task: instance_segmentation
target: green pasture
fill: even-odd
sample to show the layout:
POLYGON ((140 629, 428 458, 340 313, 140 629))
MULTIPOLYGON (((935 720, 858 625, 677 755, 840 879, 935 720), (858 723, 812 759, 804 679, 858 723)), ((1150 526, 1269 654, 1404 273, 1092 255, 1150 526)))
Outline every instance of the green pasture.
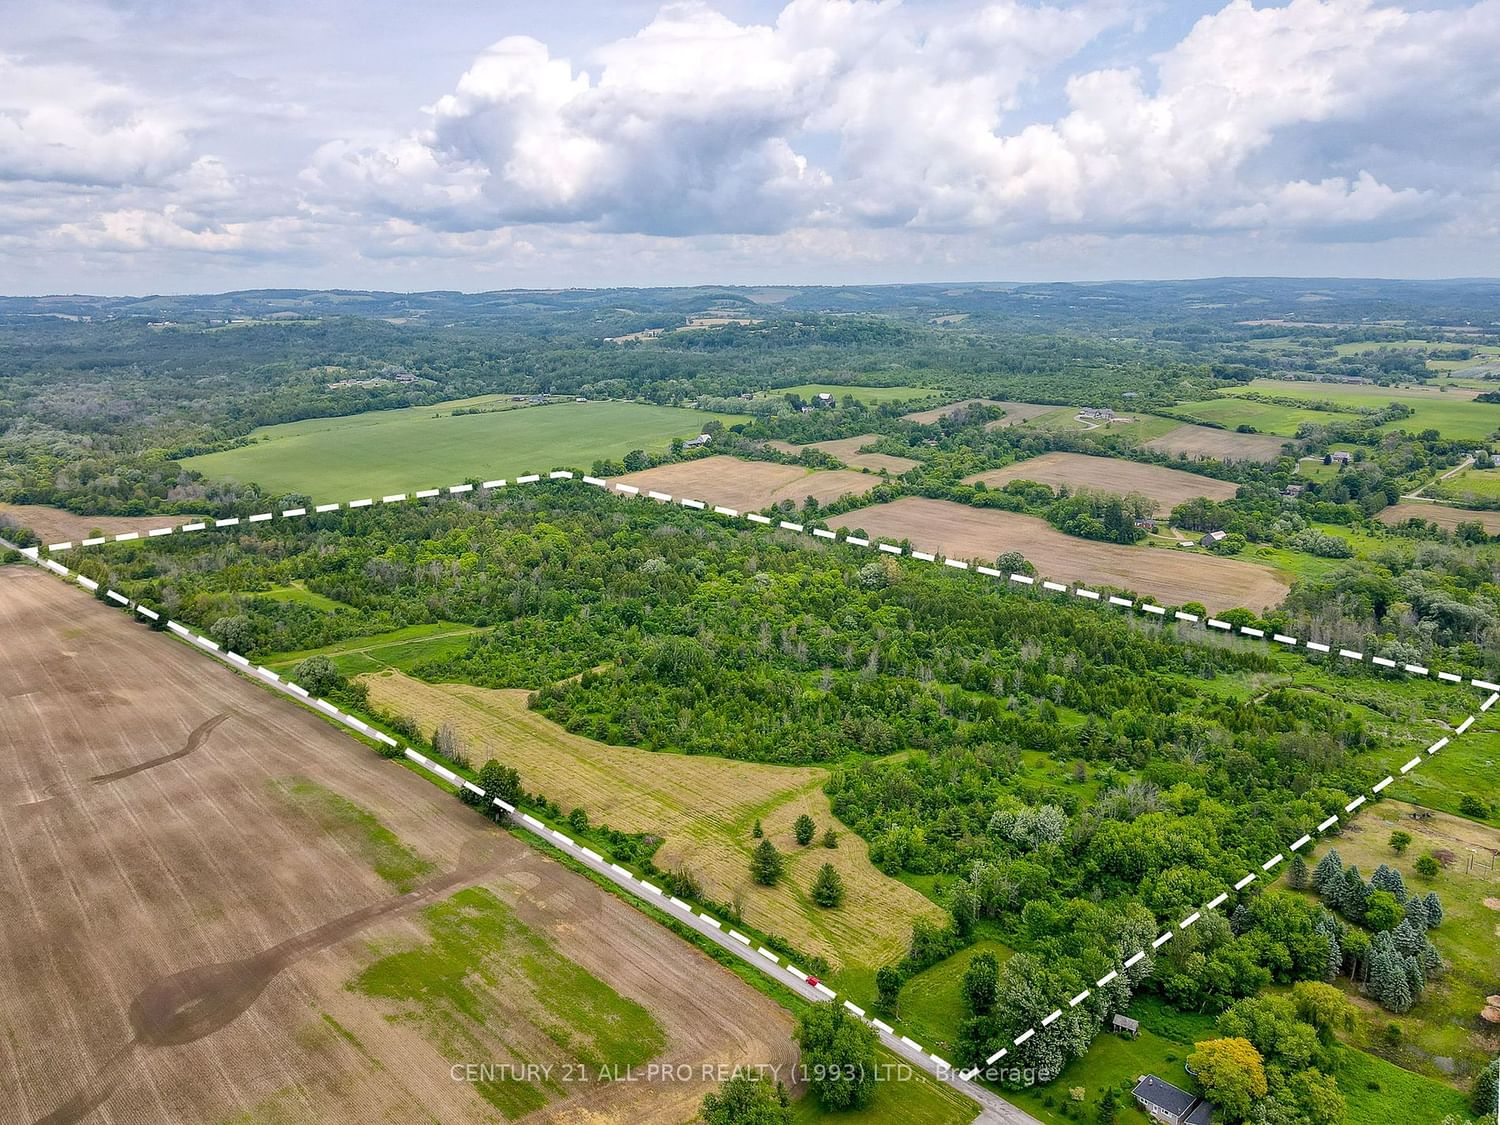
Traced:
MULTIPOLYGON (((255 430, 250 445, 184 459, 183 466, 211 478, 256 485, 268 493, 307 495, 321 501, 355 499, 450 485, 471 478, 506 478, 564 467, 587 469, 597 458, 619 458, 633 449, 661 450, 675 438, 693 437, 713 417, 730 424, 741 417, 631 402, 558 403, 464 415, 453 414, 459 403, 367 413, 344 418, 312 419, 255 430)), ((485 406, 477 399, 463 404, 485 406)))
POLYGON ((264 663, 266 667, 279 673, 289 672, 305 659, 314 656, 328 656, 341 673, 350 677, 391 667, 410 674, 419 664, 428 660, 444 658, 466 649, 472 636, 482 630, 450 621, 410 626, 385 633, 355 637, 317 648, 282 654, 264 663))
MULTIPOLYGON (((1425 387, 1386 387, 1370 384, 1318 383, 1260 379, 1225 393, 1232 396, 1253 392, 1271 396, 1329 402, 1352 409, 1377 409, 1396 400, 1413 408, 1413 416, 1387 423, 1380 428, 1387 430, 1402 429, 1413 432, 1431 428, 1452 439, 1481 441, 1500 428, 1500 404, 1477 402, 1466 396, 1425 387)), ((1275 429, 1274 425, 1286 426, 1292 417, 1304 413, 1293 408, 1256 403, 1245 403, 1260 409, 1240 416, 1231 411, 1229 417, 1239 417, 1231 426, 1227 418, 1213 417, 1232 428, 1243 420, 1266 432, 1294 433, 1295 425, 1288 429, 1275 429), (1254 420, 1258 413, 1265 424, 1254 420)), ((1303 420, 1324 423, 1340 419, 1343 415, 1309 411, 1303 420)), ((1177 409, 1194 414, 1203 406, 1224 409, 1220 403, 1184 404, 1177 409)))

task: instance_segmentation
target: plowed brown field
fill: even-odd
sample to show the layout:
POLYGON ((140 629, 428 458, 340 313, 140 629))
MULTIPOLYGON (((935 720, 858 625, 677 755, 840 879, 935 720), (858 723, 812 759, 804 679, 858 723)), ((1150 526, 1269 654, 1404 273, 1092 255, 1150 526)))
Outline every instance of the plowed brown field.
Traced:
POLYGON ((965 483, 980 481, 991 487, 1000 487, 1013 480, 1024 479, 1053 486, 1066 485, 1074 489, 1083 488, 1120 494, 1138 492, 1155 501, 1162 512, 1195 497, 1223 500, 1233 498, 1237 490, 1236 484, 1183 471, 1118 459, 1063 452, 1052 452, 966 478, 965 483))
POLYGON ((1489 535, 1500 533, 1500 511, 1486 511, 1460 508, 1448 505, 1415 501, 1396 504, 1381 510, 1377 518, 1389 525, 1398 525, 1415 517, 1448 529, 1456 528, 1460 523, 1479 521, 1489 535))
POLYGON ((1117 586, 1176 605, 1195 600, 1216 611, 1241 606, 1260 611, 1280 602, 1290 587, 1275 571, 1251 563, 1166 548, 1128 547, 1067 536, 1039 518, 918 497, 905 497, 892 502, 850 511, 835 521, 844 528, 863 528, 869 535, 886 540, 909 539, 916 547, 957 559, 992 561, 1001 553, 1019 550, 1043 575, 1060 581, 1117 586))
POLYGON ((143 535, 150 529, 194 522, 199 517, 180 515, 116 516, 83 516, 50 506, 0 503, 0 515, 9 516, 19 524, 29 528, 41 538, 43 545, 55 542, 74 541, 92 537, 95 529, 106 535, 136 532, 143 535))
POLYGON ((1190 424, 1184 424, 1145 444, 1146 448, 1173 454, 1184 453, 1193 458, 1210 458, 1228 461, 1274 462, 1281 455, 1282 447, 1289 439, 1273 435, 1243 433, 1190 424))
MULTIPOLYGON (((771 1001, 631 907, 491 825, 400 764, 383 761, 312 714, 33 569, 0 567, 0 1024, 0 1117, 7 1122, 327 1122, 499 1120, 490 1102, 450 1072, 455 1063, 513 1063, 520 1048, 536 1063, 568 1056, 568 1046, 525 998, 455 1042, 434 1034, 431 1023, 345 985, 381 959, 431 940, 423 913, 465 887, 488 890, 530 936, 626 999, 647 1007, 666 1037, 661 1062, 791 1062, 790 1018, 771 1001), (285 800, 283 783, 298 776, 365 809, 432 867, 405 896, 379 875, 367 857, 285 800)), ((559 1084, 529 1120, 681 1122, 690 1118, 708 1083, 698 1081, 559 1084)))
POLYGON ((661 466, 616 478, 618 482, 678 497, 683 497, 743 510, 752 510, 790 499, 800 507, 805 497, 812 496, 822 504, 848 494, 861 495, 882 482, 878 476, 850 471, 816 471, 770 462, 745 461, 729 456, 716 456, 703 459, 661 466))

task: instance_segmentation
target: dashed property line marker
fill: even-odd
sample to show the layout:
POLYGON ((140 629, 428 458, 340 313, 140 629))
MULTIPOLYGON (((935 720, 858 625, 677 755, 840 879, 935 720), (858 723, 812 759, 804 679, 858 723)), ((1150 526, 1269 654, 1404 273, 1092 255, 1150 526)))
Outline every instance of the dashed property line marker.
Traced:
MULTIPOLYGON (((485 795, 482 789, 408 748, 406 755, 450 782, 462 785, 481 796, 485 795)), ((602 864, 603 858, 588 849, 581 849, 565 834, 547 828, 535 818, 523 813, 520 817, 544 836, 548 836, 602 864)), ((1454 731, 1454 735, 1439 739, 1425 750, 1427 756, 1434 755, 1469 730, 1476 718, 1470 714, 1454 731)), ((1478 709, 1487 713, 1500 699, 1500 686, 1473 677, 1468 683, 1491 693, 1478 709)), ((609 866, 626 881, 634 881, 647 893, 662 897, 663 891, 616 864, 609 866)), ((325 700, 312 701, 343 723, 369 732, 370 728, 352 716, 344 715, 325 700)), ((168 628, 216 653, 220 646, 169 620, 168 628)), ((1150 603, 1136 604, 1126 599, 1110 595, 1109 604, 1165 615, 1166 610, 1150 603)), ((948 1063, 908 1037, 902 1036, 901 1041, 912 1049, 925 1054, 941 1069, 951 1069, 948 1063)), ((65 577, 72 575, 66 567, 39 558, 36 548, 25 551, 28 558, 65 577)), ((1168 929, 1152 941, 1151 948, 1159 949, 1173 939, 1175 931, 1168 929)), ((1316 830, 1320 835, 1339 823, 1340 817, 1335 813, 1319 824, 1316 830)), ((1234 635, 1232 624, 1209 617, 1206 625, 1234 635)), ((1222 891, 1202 909, 1215 911, 1228 900, 1228 894, 1222 891)), ((1178 929, 1186 929, 1202 918, 1202 910, 1194 912, 1178 923, 1178 929)), ((1401 767, 1399 772, 1404 776, 1426 759, 1419 754, 1401 767)), ((1463 684, 1463 676, 1440 671, 1436 677, 1443 682, 1463 684)), ((309 692, 290 681, 281 684, 290 692, 309 700, 309 692)), ((1233 886, 1239 892, 1257 879, 1257 873, 1251 871, 1233 886)), ((1344 807, 1350 814, 1368 801, 1367 795, 1361 794, 1344 807)), ((1036 1034, 1037 1027, 1031 1027, 1013 1040, 1018 1048, 1036 1034)), ((1426 666, 1407 664, 1402 669, 1413 675, 1431 675, 1426 666)), ((1284 860, 1285 853, 1279 853, 1262 864, 1261 871, 1268 871, 1284 860)), ((1008 581, 1031 586, 1036 579, 1020 574, 1009 574, 1008 581)), ((1123 963, 1127 970, 1140 962, 1147 954, 1140 949, 1123 963)), ((1389 775, 1370 788, 1376 795, 1394 782, 1394 776, 1389 775)), ((1346 659, 1364 661, 1364 654, 1341 648, 1338 655, 1346 659)), ((1304 646, 1313 651, 1326 653, 1331 651, 1330 645, 1309 641, 1304 646)), ((747 520, 770 526, 774 521, 756 513, 746 513, 747 520)), ((912 550, 909 555, 919 561, 934 562, 938 556, 912 550)), ((1074 595, 1098 601, 1098 593, 1075 586, 1074 595)), ((1197 615, 1174 610, 1174 618, 1193 623, 1200 621, 1197 615)), ((1038 1026, 1047 1027, 1061 1016, 1063 1010, 1057 1009, 1042 1020, 1038 1026)), ((73 575, 80 586, 97 591, 97 584, 81 575, 73 575)), ((1264 631, 1242 626, 1239 634, 1264 639, 1264 631)), ((748 948, 751 939, 731 929, 728 936, 748 948)), ((904 553, 900 546, 881 543, 879 549, 899 556, 904 553)), ((226 658, 248 668, 249 661, 232 652, 223 652, 226 658)), ((1396 662, 1372 656, 1371 663, 1394 670, 1396 662)), ((1279 643, 1295 646, 1298 639, 1275 633, 1273 639, 1279 643)), ((1119 975, 1113 970, 1098 980, 1096 987, 1104 987, 1119 975)), ((1067 586, 1044 580, 1043 587, 1056 592, 1067 592, 1067 586)), ((1305 834, 1288 848, 1294 852, 1310 841, 1310 834, 1305 834)), ((698 915, 707 924, 722 930, 722 923, 705 913, 698 915)), ((1091 994, 1086 988, 1068 1003, 1074 1008, 1091 994)), ((890 1026, 877 1019, 869 1019, 871 1024, 888 1034, 894 1034, 890 1026)), ((814 989, 832 1000, 837 994, 819 982, 814 989)), ((804 531, 803 525, 781 520, 780 527, 787 530, 804 531)), ((1002 577, 1001 572, 982 566, 975 566, 978 571, 990 577, 1002 577)), ((158 614, 137 604, 135 611, 156 621, 158 614)), ((1008 1048, 1002 1048, 986 1060, 991 1065, 1006 1055, 1008 1048)), ((845 542, 868 547, 868 540, 846 535, 845 542)), ((715 514, 737 517, 735 510, 714 506, 715 514)), ((632 494, 640 492, 632 486, 616 484, 616 490, 632 494)), ((128 607, 129 601, 112 590, 107 595, 128 607)), ((691 906, 672 897, 671 902, 680 909, 691 912, 691 906)), ((541 479, 536 475, 517 478, 517 483, 528 483, 541 479)), ((980 1072, 975 1067, 961 1075, 969 1081, 980 1072)), ((379 732, 372 733, 392 747, 397 743, 379 732)), ((350 508, 369 506, 372 500, 350 502, 350 508)), ((836 539, 836 534, 813 528, 814 533, 823 532, 819 537, 836 539)), ((450 487, 452 493, 472 490, 471 485, 450 487)), ((761 946, 757 952, 774 962, 774 955, 761 946)), ((787 965, 787 972, 801 979, 801 970, 787 965)), ((216 521, 216 526, 234 526, 239 520, 216 521)), ((206 524, 184 525, 183 530, 202 530, 206 524)), ((318 511, 338 510, 339 504, 319 506, 318 511)), ((485 482, 484 488, 504 486, 504 481, 485 482)), ((86 546, 106 542, 104 538, 82 541, 86 546)), ((495 803, 513 812, 514 807, 496 798, 495 803)), ((275 682, 280 682, 274 674, 262 668, 261 672, 275 682)), ((607 482, 585 477, 584 481, 602 486, 607 482)), ((845 1000, 845 1005, 863 1017, 862 1011, 845 1000)), ((385 502, 397 502, 405 496, 386 497, 385 502)), ((66 545, 51 545, 48 550, 65 549, 66 545)), ((302 510, 288 510, 284 515, 301 514, 302 510)), ((552 473, 550 479, 564 479, 558 473, 552 473)), ((669 495, 652 494, 670 502, 669 495)), ((943 559, 950 566, 958 561, 943 559)), ((685 501, 685 506, 702 507, 685 501)))

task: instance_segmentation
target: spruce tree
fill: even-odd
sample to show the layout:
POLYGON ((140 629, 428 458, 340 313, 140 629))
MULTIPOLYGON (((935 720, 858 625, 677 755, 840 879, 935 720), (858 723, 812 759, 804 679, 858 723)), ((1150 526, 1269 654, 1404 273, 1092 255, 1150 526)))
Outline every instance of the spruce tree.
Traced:
POLYGON ((1338 849, 1330 849, 1318 863, 1313 871, 1311 879, 1313 888, 1321 894, 1330 883, 1342 877, 1343 869, 1342 861, 1338 849))
POLYGON ((812 886, 810 893, 814 902, 825 908, 835 908, 841 904, 844 893, 842 881, 836 869, 830 863, 825 863, 820 868, 812 886))
POLYGON ((1470 1105, 1474 1113, 1487 1117, 1492 1114, 1500 1113, 1500 1057, 1490 1063, 1476 1078, 1471 1091, 1470 1105))
POLYGON ((1342 890, 1340 894, 1340 909, 1344 916, 1355 922, 1363 921, 1369 890, 1356 865, 1352 865, 1344 870, 1342 881, 1342 890))
POLYGON ((1424 900, 1427 918, 1427 928, 1432 929, 1437 928, 1442 922, 1444 915, 1442 907, 1435 891, 1429 891, 1424 900))
POLYGON ((1427 916, 1426 899, 1421 896, 1413 896, 1406 901, 1404 911, 1405 919, 1424 933, 1429 928, 1427 916))
POLYGON ((797 819, 794 825, 794 835, 797 843, 802 846, 807 846, 811 841, 815 832, 815 823, 809 815, 803 813, 797 819))
POLYGON ((1398 871, 1383 863, 1378 866, 1371 879, 1371 888, 1375 890, 1384 890, 1394 895, 1399 902, 1404 904, 1407 899, 1407 893, 1404 881, 1398 871))
POLYGON ((1299 853, 1294 855, 1288 869, 1287 878, 1287 883, 1290 888, 1296 890, 1304 890, 1308 886, 1309 876, 1309 869, 1303 857, 1299 853))
POLYGON ((774 886, 778 881, 783 871, 783 858, 770 840, 764 839, 753 852, 751 864, 751 873, 756 882, 766 886, 774 886))

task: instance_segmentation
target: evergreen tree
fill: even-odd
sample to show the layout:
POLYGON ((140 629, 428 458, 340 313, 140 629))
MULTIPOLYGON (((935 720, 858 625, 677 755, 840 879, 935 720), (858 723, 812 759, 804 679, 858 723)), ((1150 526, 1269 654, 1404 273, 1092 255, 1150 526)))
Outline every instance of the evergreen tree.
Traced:
POLYGON ((782 857, 770 840, 763 840, 753 853, 751 864, 751 875, 758 884, 774 887, 783 873, 784 865, 782 857))
POLYGON ((1417 927, 1424 933, 1429 928, 1426 901, 1423 896, 1417 895, 1408 899, 1405 904, 1404 913, 1406 921, 1417 927))
POLYGON ((1357 865, 1350 865, 1343 873, 1339 907, 1344 916, 1355 922, 1363 921, 1369 890, 1360 873, 1357 865))
POLYGON ((757 817, 752 830, 752 837, 756 839, 762 839, 764 834, 761 822, 757 817))
POLYGON ((811 888, 810 894, 814 902, 825 908, 835 908, 841 904, 845 892, 840 875, 831 864, 825 863, 820 868, 811 888))
POLYGON ((1435 891, 1429 891, 1424 900, 1427 918, 1427 928, 1436 929, 1442 922, 1444 915, 1442 907, 1435 891))
POLYGON ((1409 919, 1405 919, 1391 931, 1397 950, 1405 956, 1414 956, 1420 954, 1427 943, 1425 929, 1421 928, 1409 919))
POLYGON ((883 1012, 894 1013, 901 988, 904 982, 900 971, 893 965, 884 965, 876 972, 877 1005, 883 1012))
POLYGON ((1341 857, 1337 849, 1330 849, 1318 863, 1312 872, 1312 887, 1321 894, 1329 884, 1341 878, 1343 873, 1343 867, 1341 857))
POLYGON ((1471 1090, 1470 1104, 1473 1112, 1486 1118, 1492 1114, 1500 1114, 1500 1058, 1496 1058, 1477 1075, 1471 1090))
POLYGON ((794 825, 794 835, 797 843, 802 846, 807 846, 812 840, 815 830, 815 824, 811 817, 804 813, 798 817, 794 825))
POLYGON ((1398 871, 1382 863, 1377 868, 1372 877, 1370 885, 1373 890, 1383 890, 1392 894, 1399 902, 1404 904, 1407 899, 1407 893, 1404 881, 1398 871))
POLYGON ((1287 878, 1287 883, 1290 888, 1296 890, 1303 890, 1307 888, 1309 880, 1309 869, 1303 857, 1299 853, 1294 855, 1288 869, 1287 878))

